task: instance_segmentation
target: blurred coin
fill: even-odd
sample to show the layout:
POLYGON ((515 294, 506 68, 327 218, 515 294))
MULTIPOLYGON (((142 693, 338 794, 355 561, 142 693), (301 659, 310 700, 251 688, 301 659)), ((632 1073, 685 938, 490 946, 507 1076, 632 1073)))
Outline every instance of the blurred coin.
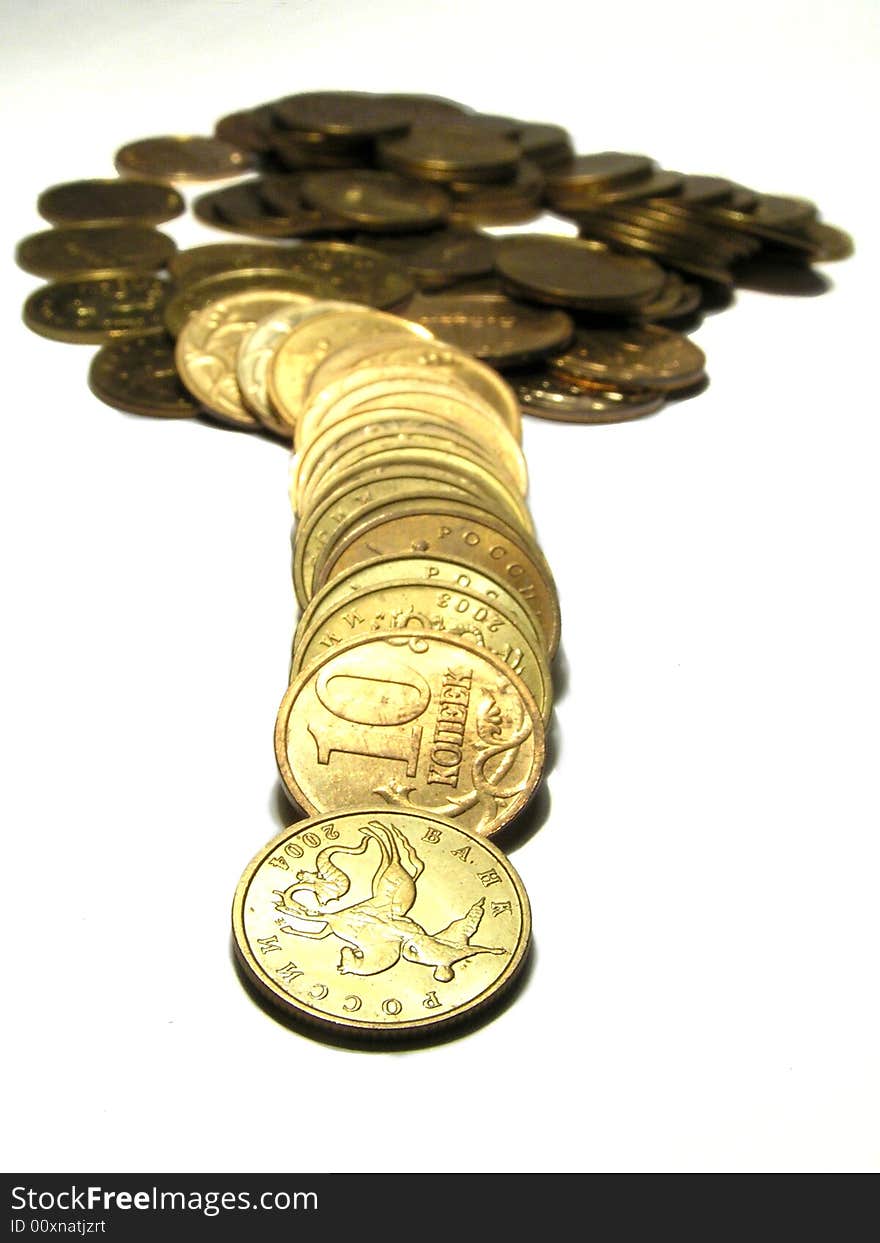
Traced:
POLYGON ((88 381, 92 392, 101 400, 118 409, 140 415, 168 418, 185 418, 194 416, 199 408, 180 381, 174 359, 174 343, 169 337, 158 334, 119 340, 103 346, 92 359, 88 381))
POLYGON ((804 226, 804 235, 812 247, 811 262, 828 262, 846 259, 854 253, 853 238, 843 230, 819 221, 811 221, 804 226))
POLYGON ((177 245, 167 235, 143 226, 61 227, 31 235, 20 242, 16 252, 16 261, 23 269, 44 278, 67 279, 84 278, 90 274, 112 271, 131 271, 150 272, 164 267, 175 253, 177 245))
MULTIPOLYGON (((212 274, 186 284, 173 294, 166 305, 164 317, 166 328, 172 336, 177 336, 192 313, 199 311, 213 302, 224 301, 243 293, 258 292, 266 289, 301 296, 305 306, 311 301, 309 295, 302 290, 302 281, 297 273, 292 273, 286 268, 247 268, 212 274)), ((281 301, 294 301, 294 299, 283 297, 281 301)), ((266 314, 273 304, 268 304, 266 314)))
POLYGON ((560 165, 573 159, 574 152, 570 135, 563 127, 553 124, 528 122, 523 125, 518 140, 521 155, 546 170, 560 165))
POLYGON ((105 275, 98 279, 70 280, 44 286, 33 292, 25 302, 23 316, 27 326, 42 336, 68 342, 99 344, 118 338, 144 335, 163 331, 162 313, 169 286, 159 279, 144 275, 124 273, 105 275))
POLYGON ((216 137, 239 148, 262 155, 270 150, 274 129, 271 106, 265 105, 259 107, 228 114, 218 120, 215 125, 214 132, 216 137))
POLYGON ((238 269, 281 268, 289 248, 281 244, 242 243, 228 242, 206 244, 178 251, 169 261, 168 268, 172 279, 180 284, 187 283, 220 273, 227 273, 238 269))
POLYGON ((589 390, 577 385, 546 369, 518 376, 514 384, 524 412, 539 418, 565 422, 599 424, 624 422, 655 413, 664 406, 665 398, 661 392, 645 390, 629 393, 611 390, 589 390))
POLYGON ((178 336, 175 359, 182 382, 197 401, 215 417, 238 428, 253 429, 260 426, 258 420, 245 408, 237 382, 236 367, 239 345, 255 326, 279 305, 304 303, 303 295, 278 287, 267 286, 262 288, 247 288, 214 300, 189 315, 178 336))
POLYGON ((363 92, 309 92, 291 96, 278 102, 274 107, 275 114, 291 129, 351 138, 368 139, 405 132, 409 123, 393 99, 363 92))
POLYGON ((333 229, 336 223, 327 221, 321 213, 302 206, 282 212, 275 210, 262 195, 262 179, 256 178, 201 195, 192 202, 193 214, 204 223, 212 226, 246 234, 281 238, 304 236, 333 229))
POLYGON ((575 156, 568 164, 562 165, 547 174, 547 192, 553 197, 560 195, 564 198, 609 191, 618 186, 646 179, 651 175, 654 165, 653 161, 645 156, 615 152, 602 152, 575 156))
POLYGON ((151 137, 127 144, 117 151, 114 162, 117 169, 123 176, 170 181, 205 181, 238 176, 253 166, 254 160, 249 152, 219 138, 190 135, 151 137))
POLYGON ((499 294, 471 294, 459 295, 451 292, 443 294, 418 294, 403 308, 407 317, 424 325, 437 337, 487 362, 501 367, 528 362, 544 356, 570 339, 573 331, 572 321, 563 311, 531 306, 499 294))
POLYGON ((61 184, 48 188, 39 197, 36 210, 52 224, 61 225, 124 224, 133 222, 145 225, 155 225, 172 219, 182 214, 185 208, 184 201, 176 191, 166 184, 122 179, 92 179, 61 184))
POLYGON ((658 294, 664 283, 664 270, 649 260, 621 256, 582 240, 541 235, 524 235, 500 239, 497 245, 496 266, 502 277, 519 291, 541 300, 591 310, 614 310, 629 309, 647 303, 658 294))
POLYGON ((375 236, 354 239, 396 259, 407 267, 417 284, 424 289, 440 288, 466 278, 488 274, 494 267, 494 240, 490 235, 467 229, 441 229, 423 234, 400 236, 375 236))
POLYGON ((685 336, 654 325, 645 325, 619 329, 580 330, 566 352, 552 360, 550 369, 575 384, 580 381, 597 382, 618 390, 653 390, 668 391, 689 387, 699 381, 703 375, 706 362, 704 352, 685 336))
POLYGON ((413 174, 428 180, 449 181, 459 178, 491 181, 501 179, 514 174, 519 158, 519 149, 514 142, 487 131, 482 132, 469 128, 415 126, 405 137, 380 142, 378 149, 379 165, 401 172, 413 174))
POLYGON ((451 204, 448 196, 440 189, 393 173, 373 170, 354 170, 310 174, 302 180, 302 193, 306 202, 359 228, 381 232, 401 232, 427 229, 442 224, 449 212, 451 204))

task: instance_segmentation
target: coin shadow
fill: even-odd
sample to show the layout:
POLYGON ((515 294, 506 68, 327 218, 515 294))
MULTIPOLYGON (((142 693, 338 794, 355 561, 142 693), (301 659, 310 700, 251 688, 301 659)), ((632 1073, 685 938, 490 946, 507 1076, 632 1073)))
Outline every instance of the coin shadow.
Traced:
POLYGON ((751 291, 783 296, 814 297, 823 295, 833 287, 833 282, 826 276, 805 263, 787 262, 780 257, 759 256, 742 262, 736 267, 736 279, 739 286, 751 291))
POLYGON ((672 391, 665 394, 665 401, 667 405, 674 404, 697 396, 705 392, 709 387, 711 382, 708 374, 704 374, 699 381, 694 384, 687 387, 672 391))
POLYGON ((498 996, 471 1016, 467 1016, 439 1030, 428 1028, 425 1032, 406 1035, 351 1035, 325 1029, 316 1021, 298 1020, 273 1007, 244 971, 235 951, 234 940, 230 937, 229 956, 234 970, 247 996, 268 1017, 287 1030, 320 1044, 327 1045, 346 1051, 368 1054, 393 1053, 416 1053, 464 1038, 502 1016, 527 987, 534 970, 537 954, 533 935, 523 962, 514 979, 498 996))
POLYGON ((269 803, 270 812, 277 822, 280 828, 285 828, 305 818, 305 813, 290 800, 280 779, 274 783, 270 796, 269 803))

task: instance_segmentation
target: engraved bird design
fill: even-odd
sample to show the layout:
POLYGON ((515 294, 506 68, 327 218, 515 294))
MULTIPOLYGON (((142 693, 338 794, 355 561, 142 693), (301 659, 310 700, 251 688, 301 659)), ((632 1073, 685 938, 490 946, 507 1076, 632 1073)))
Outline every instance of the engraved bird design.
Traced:
POLYGON ((466 913, 433 935, 408 915, 417 897, 416 884, 425 866, 406 837, 396 828, 373 819, 362 831, 364 840, 359 847, 334 847, 322 864, 326 870, 330 853, 361 853, 372 840, 379 845, 380 859, 372 880, 371 897, 336 911, 317 911, 304 906, 293 894, 306 887, 316 893, 311 873, 300 873, 301 880, 283 891, 274 891, 279 900, 274 909, 319 927, 312 930, 287 929, 293 935, 319 940, 334 935, 344 942, 337 967, 339 974, 374 975, 393 967, 400 959, 433 969, 433 978, 439 982, 453 981, 455 964, 480 953, 505 954, 505 948, 471 945, 470 938, 476 933, 484 912, 484 898, 472 904, 466 913))

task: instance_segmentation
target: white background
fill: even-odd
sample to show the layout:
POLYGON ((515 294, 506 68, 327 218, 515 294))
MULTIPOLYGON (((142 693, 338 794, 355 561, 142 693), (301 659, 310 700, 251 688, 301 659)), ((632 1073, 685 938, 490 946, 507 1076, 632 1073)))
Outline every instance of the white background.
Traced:
MULTIPOLYGON (((126 140, 158 132, 208 132, 219 114, 298 90, 324 87, 436 92, 486 110, 566 123, 581 150, 644 150, 670 168, 724 174, 762 190, 805 195, 857 237, 857 257, 825 270, 834 287, 818 298, 748 293, 699 328, 712 382, 705 394, 636 424, 594 428, 527 422, 534 514, 563 599, 564 656, 546 820, 513 854, 533 901, 536 955, 528 986, 498 1019, 461 1039, 410 1053, 351 1053, 290 1032, 248 1000, 229 962, 228 908, 235 883, 250 855, 285 824, 271 744, 293 625, 285 451, 274 444, 194 423, 167 424, 117 413, 90 397, 85 380, 91 349, 45 342, 19 325, 20 303, 37 282, 9 264, 3 301, 4 764, 6 1169, 52 1171, 869 1169, 878 1167, 878 477, 876 162, 872 147, 877 44, 869 1, 747 0, 722 10, 700 3, 464 3, 133 3, 4 0, 2 221, 7 244, 42 227, 33 203, 45 184, 112 173, 112 152, 126 140)), ((180 244, 223 239, 187 219, 166 226, 180 244)))

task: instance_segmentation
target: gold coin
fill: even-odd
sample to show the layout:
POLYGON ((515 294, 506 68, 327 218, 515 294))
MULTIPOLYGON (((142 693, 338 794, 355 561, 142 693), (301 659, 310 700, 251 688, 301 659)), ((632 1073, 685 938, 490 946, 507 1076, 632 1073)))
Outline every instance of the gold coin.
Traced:
POLYGON ((156 225, 172 219, 184 213, 185 203, 179 193, 166 184, 113 178, 84 180, 51 186, 41 194, 37 203, 38 213, 54 225, 156 225))
POLYGON ((236 362, 240 343, 274 307, 288 303, 300 305, 305 301, 302 295, 283 289, 258 288, 251 290, 244 290, 212 302, 189 316, 178 337, 175 358, 182 382, 202 406, 217 418, 236 427, 251 429, 259 427, 259 423, 243 404, 236 376, 236 362))
POLYGON ((428 330, 397 317, 365 306, 344 309, 329 309, 309 317, 298 324, 278 347, 269 368, 268 379, 270 399, 281 419, 293 426, 296 439, 299 444, 298 426, 312 374, 326 357, 335 350, 380 330, 391 327, 429 341, 432 337, 428 330))
POLYGON ((174 343, 163 334, 156 334, 113 341, 96 352, 90 367, 88 381, 90 389, 100 400, 118 409, 145 416, 172 418, 192 417, 198 413, 197 406, 180 381, 174 359, 174 343))
POLYGON ((250 153, 218 138, 203 136, 175 136, 145 138, 125 145, 115 154, 115 166, 122 175, 164 181, 205 181, 238 176, 253 166, 255 161, 250 153))
POLYGON ((94 279, 102 273, 135 272, 151 272, 164 267, 177 251, 174 241, 163 232, 137 225, 55 228, 29 236, 20 242, 16 251, 16 260, 20 267, 40 277, 56 279, 94 279))
POLYGON ((336 459, 348 453, 365 452, 375 444, 383 448, 391 447, 406 448, 412 436, 415 444, 420 439, 429 439, 440 447, 456 445, 467 450, 468 454, 476 460, 491 461, 478 444, 459 429, 425 415, 415 414, 411 417, 400 417, 392 410, 354 414, 334 425, 302 449, 292 461, 290 493, 294 512, 299 514, 307 508, 311 490, 335 463, 336 459))
POLYGON ((550 659, 555 655, 560 635, 559 603, 552 575, 540 550, 523 531, 515 531, 495 516, 479 508, 448 503, 443 505, 401 502, 372 515, 350 530, 332 550, 333 556, 319 561, 313 578, 315 590, 351 568, 378 557, 395 558, 419 552, 454 560, 498 576, 516 595, 538 624, 550 659))
POLYGON ((703 377, 706 359, 703 351, 685 336, 653 324, 616 329, 581 330, 567 351, 552 361, 551 370, 563 378, 577 384, 582 381, 602 383, 620 391, 639 390, 671 391, 695 384, 703 377))
POLYGON ((463 595, 477 595, 488 601, 514 623, 521 634, 526 636, 531 647, 540 646, 541 634, 535 622, 510 591, 495 577, 459 563, 431 557, 425 554, 414 554, 407 557, 392 559, 374 559, 356 567, 323 586, 313 597, 297 625, 294 646, 317 621, 352 596, 388 580, 389 576, 429 584, 439 593, 434 603, 439 610, 461 611, 460 601, 463 595))
POLYGON ((293 824, 260 850, 246 868, 234 896, 232 918, 234 947, 244 975, 269 1002, 291 1018, 344 1035, 372 1038, 426 1035, 476 1014, 505 993, 524 964, 532 925, 527 896, 517 873, 500 850, 453 821, 386 807, 381 809, 341 811, 293 824))
POLYGON ((452 635, 474 646, 491 651, 520 676, 532 695, 546 725, 552 706, 552 687, 549 666, 544 652, 529 636, 531 630, 521 630, 487 598, 462 589, 453 593, 421 580, 399 580, 395 578, 347 596, 330 612, 324 610, 301 636, 293 652, 292 677, 347 639, 382 629, 408 630, 412 629, 452 635))
POLYGON ((347 481, 364 480, 383 477, 392 471, 402 470, 417 478, 426 470, 452 472, 457 482, 483 504, 516 526, 522 526, 532 534, 533 528, 531 516, 521 496, 510 486, 481 458, 472 458, 459 447, 442 449, 428 444, 418 448, 410 443, 405 447, 381 448, 375 442, 358 454, 357 459, 335 464, 309 494, 308 508, 319 503, 347 481))
POLYGON ((452 475, 425 469, 417 474, 406 470, 397 470, 375 479, 350 481, 335 491, 300 523, 295 532, 293 567, 293 579, 297 599, 303 608, 311 598, 314 569, 319 556, 331 547, 340 534, 345 532, 349 524, 365 514, 392 502, 406 498, 456 499, 479 504, 479 495, 460 486, 452 475))
POLYGON ((402 341, 389 335, 349 346, 330 354, 314 375, 310 392, 318 393, 341 376, 366 366, 374 368, 411 367, 423 369, 426 376, 471 389, 485 402, 496 409, 516 439, 521 442, 521 419, 518 404, 511 388, 496 371, 460 349, 441 341, 402 341))
POLYGON ((492 836, 524 808, 541 778, 545 754, 543 723, 535 701, 519 677, 495 655, 447 635, 412 630, 403 635, 390 631, 356 638, 331 651, 299 675, 289 687, 279 711, 275 731, 276 756, 282 781, 291 799, 308 814, 373 804, 444 816, 482 836, 492 836))
POLYGON ((270 366, 279 347, 289 334, 304 320, 317 314, 323 314, 329 309, 349 310, 352 304, 310 300, 305 305, 280 307, 255 326, 252 332, 242 341, 236 365, 239 387, 245 404, 263 425, 277 434, 288 438, 292 437, 293 427, 286 419, 283 412, 274 406, 269 392, 270 366))
POLYGON ((548 370, 542 370, 525 374, 517 380, 517 392, 524 412, 539 418, 553 421, 592 424, 606 424, 624 422, 653 414, 662 408, 665 402, 664 394, 658 391, 644 390, 625 392, 609 389, 591 389, 575 384, 548 370))
POLYGON ((108 273, 100 278, 62 281, 40 287, 29 296, 23 308, 23 320, 32 331, 51 339, 74 343, 101 344, 115 339, 163 332, 162 313, 169 285, 154 277, 129 273, 108 273))
POLYGON ((431 329, 434 335, 495 366, 515 366, 536 360, 567 343, 573 334, 573 322, 565 311, 518 301, 496 292, 462 293, 453 290, 442 294, 417 294, 403 310, 409 317, 431 329))
MULTIPOLYGON (((308 306, 312 300, 308 294, 301 289, 299 280, 284 267, 245 269, 216 273, 186 284, 171 296, 165 308, 164 318, 167 330, 173 336, 177 336, 191 314, 215 302, 237 296, 242 293, 251 293, 261 290, 281 291, 300 299, 301 305, 308 306)), ((279 301, 293 300, 284 298, 279 301)))

